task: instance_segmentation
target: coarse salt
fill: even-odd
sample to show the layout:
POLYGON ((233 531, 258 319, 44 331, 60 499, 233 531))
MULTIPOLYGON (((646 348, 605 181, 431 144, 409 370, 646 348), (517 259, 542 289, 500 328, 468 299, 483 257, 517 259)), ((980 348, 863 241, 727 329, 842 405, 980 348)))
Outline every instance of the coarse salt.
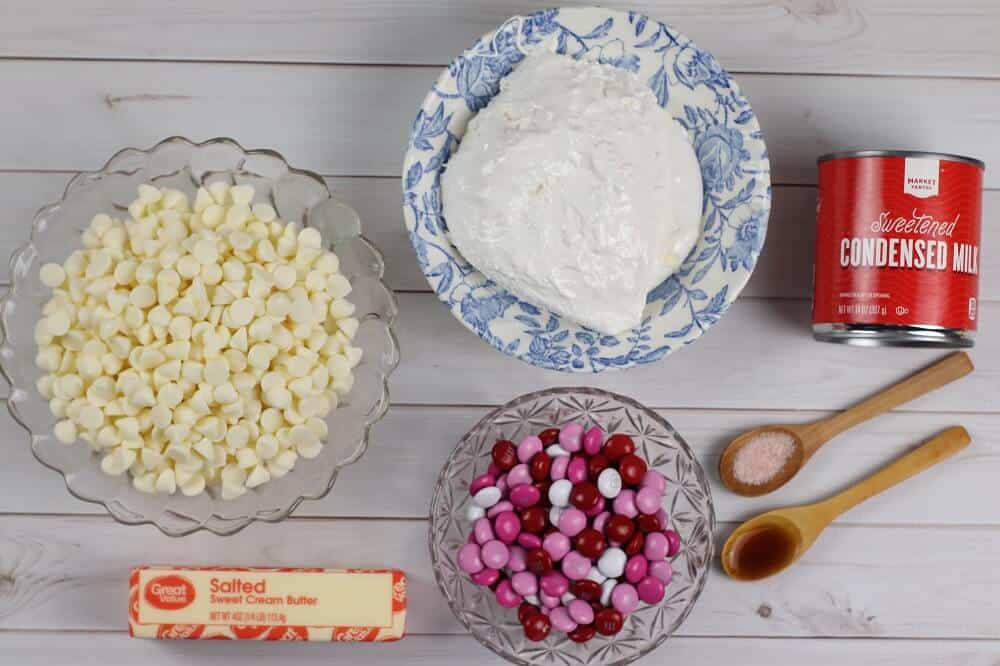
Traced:
POLYGON ((784 467, 795 448, 795 438, 788 433, 777 431, 765 431, 754 436, 737 451, 733 463, 733 476, 742 483, 755 486, 765 484, 777 475, 784 467))

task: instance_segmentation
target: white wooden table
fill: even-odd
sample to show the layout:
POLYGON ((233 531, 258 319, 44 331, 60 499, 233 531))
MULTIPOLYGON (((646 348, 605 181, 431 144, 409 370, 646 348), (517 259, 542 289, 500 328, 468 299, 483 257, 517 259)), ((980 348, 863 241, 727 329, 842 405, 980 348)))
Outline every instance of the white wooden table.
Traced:
MULTIPOLYGON (((326 174, 333 189, 361 213, 367 233, 387 254, 388 280, 399 293, 402 363, 391 384, 393 407, 376 429, 370 450, 323 501, 308 503, 284 524, 252 526, 234 537, 167 538, 151 527, 124 527, 68 495, 60 478, 33 460, 24 435, 3 410, 0 417, 5 455, 0 470, 0 664, 189 664, 328 663, 471 664, 499 661, 464 634, 435 587, 425 546, 427 505, 437 471, 457 438, 491 406, 547 385, 590 384, 624 393, 660 409, 685 436, 713 476, 719 450, 732 434, 761 422, 808 419, 847 405, 867 392, 938 357, 932 351, 856 349, 812 342, 808 328, 816 155, 830 150, 862 146, 911 147, 971 154, 1000 166, 1000 4, 993 0, 635 0, 633 7, 672 23, 714 53, 740 79, 760 118, 773 160, 774 205, 764 257, 743 297, 703 340, 651 367, 593 377, 561 375, 534 369, 492 351, 463 329, 427 290, 402 227, 398 174, 413 112, 442 65, 507 16, 542 5, 526 0, 65 0, 0 0, 0 255, 23 241, 34 209, 58 196, 73 170, 95 169, 120 146, 148 146, 168 135, 233 136, 248 147, 273 147, 295 164, 326 174), (130 640, 125 633, 127 572, 134 565, 151 562, 402 567, 411 575, 409 637, 387 646, 161 643, 130 640)), ((975 439, 964 454, 844 516, 793 571, 765 583, 733 584, 715 568, 701 601, 676 638, 643 662, 758 665, 929 664, 995 664, 1000 658, 1000 522, 996 491, 1000 470, 1000 252, 1000 168, 986 177, 982 327, 974 376, 858 429, 818 455, 805 475, 774 496, 751 503, 714 486, 721 536, 752 512, 830 494, 945 426, 964 423, 975 439)))

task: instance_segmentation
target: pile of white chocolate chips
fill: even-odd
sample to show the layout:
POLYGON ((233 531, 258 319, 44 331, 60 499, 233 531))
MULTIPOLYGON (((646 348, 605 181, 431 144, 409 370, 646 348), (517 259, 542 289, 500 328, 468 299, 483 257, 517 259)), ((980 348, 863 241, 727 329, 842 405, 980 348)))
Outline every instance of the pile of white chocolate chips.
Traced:
POLYGON ((198 190, 192 206, 184 192, 141 185, 126 222, 99 213, 82 236, 83 249, 75 251, 63 262, 42 265, 40 280, 54 291, 35 330, 38 366, 47 372, 36 384, 56 417, 55 436, 68 445, 81 438, 102 454, 101 468, 110 475, 130 474, 135 488, 146 492, 200 494, 209 486, 221 486, 221 497, 231 499, 289 472, 300 456, 311 459, 319 455, 328 430, 324 418, 350 388, 362 351, 350 344, 360 325, 347 298, 352 286, 340 272, 337 255, 323 249, 319 231, 279 220, 272 205, 253 202, 254 188, 217 182, 198 190))

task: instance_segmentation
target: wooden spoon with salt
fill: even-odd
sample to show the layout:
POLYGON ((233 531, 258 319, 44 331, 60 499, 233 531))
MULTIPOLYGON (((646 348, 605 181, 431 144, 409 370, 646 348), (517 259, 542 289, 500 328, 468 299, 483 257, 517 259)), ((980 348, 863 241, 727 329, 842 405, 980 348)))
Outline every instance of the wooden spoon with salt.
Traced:
POLYGON ((727 447, 720 458, 719 471, 723 483, 735 493, 744 496, 759 496, 772 492, 787 483, 811 458, 821 446, 846 430, 969 374, 974 368, 970 357, 965 352, 957 352, 894 385, 835 415, 806 424, 776 424, 753 429, 736 437, 727 447), (741 451, 752 444, 752 449, 743 450, 744 457, 753 456, 747 465, 740 464, 741 471, 745 467, 755 474, 774 471, 763 479, 749 478, 750 474, 744 473, 742 477, 736 470, 741 451))

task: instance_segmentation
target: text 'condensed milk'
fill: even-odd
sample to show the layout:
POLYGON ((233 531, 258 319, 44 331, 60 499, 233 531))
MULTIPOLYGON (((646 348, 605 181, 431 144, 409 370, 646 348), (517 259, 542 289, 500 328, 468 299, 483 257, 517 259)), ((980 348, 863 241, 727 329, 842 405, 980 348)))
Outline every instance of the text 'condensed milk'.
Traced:
POLYGON ((972 347, 978 319, 978 291, 981 256, 980 238, 983 162, 955 155, 902 151, 861 151, 826 155, 819 159, 816 249, 814 271, 813 332, 817 340, 866 345, 972 347))

